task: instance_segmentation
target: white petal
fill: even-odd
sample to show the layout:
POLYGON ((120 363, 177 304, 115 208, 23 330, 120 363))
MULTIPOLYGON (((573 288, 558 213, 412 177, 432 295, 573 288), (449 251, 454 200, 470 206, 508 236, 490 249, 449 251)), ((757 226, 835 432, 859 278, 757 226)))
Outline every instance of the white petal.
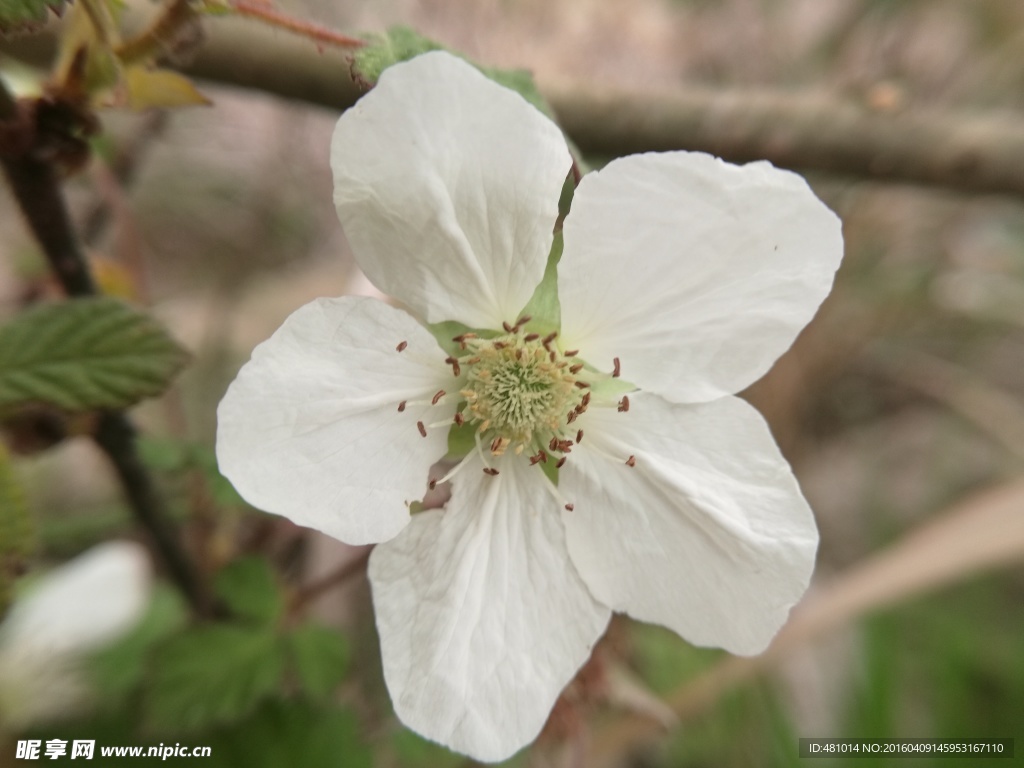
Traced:
POLYGON ((564 252, 558 269, 564 343, 600 369, 609 369, 613 358, 619 356, 624 379, 676 402, 700 402, 737 392, 763 375, 810 320, 829 291, 842 255, 841 223, 798 176, 763 162, 738 167, 704 154, 677 152, 626 157, 584 177, 577 189, 564 228, 564 252))
POLYGON ((453 496, 446 509, 419 514, 399 537, 374 549, 369 568, 386 681, 398 716, 405 724, 427 737, 480 760, 497 761, 508 757, 537 736, 562 688, 571 680, 607 624, 610 611, 594 601, 570 562, 556 505, 543 486, 543 475, 518 457, 504 459, 498 477, 484 476, 479 458, 455 476, 453 496))
POLYGON ((4 654, 20 658, 28 656, 43 662, 65 654, 82 654, 99 647, 127 631, 141 618, 147 603, 150 587, 150 569, 147 554, 140 545, 129 542, 115 541, 99 545, 49 573, 40 580, 24 599, 16 603, 0 629, 0 645, 4 654))
POLYGON ((550 247, 560 191, 572 162, 559 128, 517 94, 492 82, 467 63, 445 52, 431 52, 385 70, 376 87, 340 118, 332 140, 331 161, 335 183, 334 199, 340 219, 360 267, 380 289, 402 301, 429 323, 456 319, 474 328, 498 328, 503 320, 514 321, 542 278, 550 247))
POLYGON ((628 413, 596 408, 587 413, 584 436, 561 473, 560 488, 576 509, 564 514, 568 544, 574 563, 597 599, 638 619, 665 625, 696 645, 722 647, 737 654, 754 654, 763 650, 805 590, 813 568, 817 537, 813 516, 761 415, 744 401, 731 397, 700 405, 674 405, 654 395, 635 395, 628 413), (635 467, 623 463, 633 454, 635 467))
POLYGON ((421 499, 425 492, 429 467, 447 451, 447 427, 431 429, 423 439, 416 422, 435 423, 452 419, 456 403, 452 395, 431 406, 432 396, 441 389, 453 389, 454 379, 434 338, 409 315, 372 298, 346 297, 313 301, 293 313, 270 339, 258 346, 229 388, 218 409, 217 456, 220 469, 249 503, 355 545, 388 540, 408 524, 407 502, 421 499), (397 409, 400 401, 421 401, 419 405, 409 404, 401 414, 397 409), (403 352, 395 349, 401 341, 408 342, 403 352))

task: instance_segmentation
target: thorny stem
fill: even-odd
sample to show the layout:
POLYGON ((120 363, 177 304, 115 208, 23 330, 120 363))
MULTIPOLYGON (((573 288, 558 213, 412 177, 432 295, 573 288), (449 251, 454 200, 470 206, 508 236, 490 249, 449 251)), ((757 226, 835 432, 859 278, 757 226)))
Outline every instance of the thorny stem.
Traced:
POLYGON ((365 46, 365 41, 338 33, 326 27, 287 15, 273 8, 270 3, 257 0, 230 0, 230 7, 239 15, 254 18, 275 26, 294 32, 320 43, 324 43, 349 48, 357 48, 365 46))
MULTIPOLYGON (((66 293, 71 297, 96 295, 97 287, 76 238, 60 188, 57 174, 51 162, 35 156, 31 150, 8 154, 0 149, 0 164, 30 228, 66 293)), ((137 452, 135 426, 122 411, 104 411, 99 416, 94 439, 111 461, 120 480, 134 517, 149 533, 170 575, 199 614, 209 613, 209 604, 194 566, 182 546, 169 517, 165 503, 137 452)), ((0 118, 7 122, 17 118, 17 107, 10 93, 0 84, 0 118)))

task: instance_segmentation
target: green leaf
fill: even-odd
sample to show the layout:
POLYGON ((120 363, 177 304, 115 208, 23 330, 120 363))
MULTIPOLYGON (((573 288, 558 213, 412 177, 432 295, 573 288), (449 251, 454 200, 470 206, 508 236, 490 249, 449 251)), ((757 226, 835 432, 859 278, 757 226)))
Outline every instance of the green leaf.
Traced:
POLYGON ((212 755, 201 762, 213 768, 274 768, 296 765, 306 768, 370 768, 374 764, 372 753, 359 739, 359 725, 354 715, 347 711, 333 708, 326 709, 299 702, 272 701, 263 706, 253 717, 229 728, 221 728, 208 735, 204 734, 202 743, 211 745, 212 755))
POLYGON ((222 723, 235 722, 248 715, 277 689, 283 674, 285 657, 279 637, 270 628, 214 625, 198 627, 172 638, 158 649, 149 697, 149 722, 157 729, 181 732, 222 723))
POLYGON ((52 11, 59 16, 69 0, 0 0, 0 34, 22 33, 31 31, 42 26, 48 20, 48 12, 52 11))
POLYGON ((133 630, 113 645, 94 654, 90 660, 89 666, 98 689, 112 699, 129 693, 136 688, 143 679, 151 655, 157 645, 183 628, 187 620, 187 609, 179 593, 163 584, 155 586, 146 614, 133 630))
POLYGON ((253 556, 240 558, 229 564, 217 574, 214 585, 215 594, 223 601, 234 616, 266 625, 274 624, 283 613, 284 602, 274 574, 268 563, 260 557, 253 556))
POLYGON ((21 314, 0 330, 0 410, 28 403, 39 402, 70 410, 127 407, 146 397, 159 395, 185 363, 187 355, 152 317, 111 298, 97 297, 40 306, 21 314))
POLYGON ((0 618, 2 618, 11 599, 13 583, 21 570, 24 559, 30 554, 33 540, 31 519, 24 494, 15 476, 9 455, 4 445, 0 442, 0 618))
POLYGON ((298 682, 304 693, 313 699, 324 699, 334 690, 344 677, 348 665, 349 653, 345 638, 335 630, 315 624, 309 623, 297 628, 287 636, 287 641, 298 682))

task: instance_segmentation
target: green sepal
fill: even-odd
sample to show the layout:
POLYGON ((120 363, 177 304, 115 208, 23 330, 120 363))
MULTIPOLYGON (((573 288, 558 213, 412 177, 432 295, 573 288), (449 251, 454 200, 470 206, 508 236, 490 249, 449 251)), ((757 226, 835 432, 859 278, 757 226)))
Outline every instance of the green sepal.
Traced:
POLYGON ((563 240, 561 231, 555 233, 547 261, 543 277, 529 300, 518 316, 530 316, 529 330, 544 336, 554 331, 560 330, 560 305, 557 281, 557 269, 563 250, 563 240))
POLYGON ((430 51, 443 50, 470 63, 488 78, 505 87, 518 93, 532 105, 550 118, 554 115, 539 91, 530 72, 522 69, 504 69, 482 66, 405 26, 392 26, 384 34, 375 33, 362 36, 368 43, 353 54, 352 74, 368 87, 376 84, 384 70, 395 64, 409 60, 430 51))

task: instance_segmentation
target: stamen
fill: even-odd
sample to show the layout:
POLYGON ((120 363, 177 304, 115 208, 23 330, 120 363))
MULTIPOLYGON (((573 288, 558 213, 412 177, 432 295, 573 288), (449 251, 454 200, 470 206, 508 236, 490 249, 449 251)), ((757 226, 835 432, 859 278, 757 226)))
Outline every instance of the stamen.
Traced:
POLYGON ((485 467, 482 471, 486 474, 490 476, 496 476, 499 474, 499 470, 489 467, 485 467))
POLYGON ((574 357, 578 355, 579 351, 578 349, 573 349, 575 350, 569 350, 564 353, 565 358, 566 357, 574 357))
POLYGON ((513 333, 513 326, 508 323, 507 321, 503 321, 502 325, 504 329, 507 333, 513 333))
POLYGON ((447 393, 443 389, 436 392, 431 401, 431 405, 436 405, 447 393))
POLYGON ((586 382, 582 381, 576 381, 575 384, 576 387, 582 389, 589 388, 590 384, 586 382))
POLYGON ((557 461, 559 462, 556 462, 555 467, 559 469, 565 464, 567 460, 567 456, 564 456, 557 461))
POLYGON ((574 408, 574 410, 569 413, 567 419, 567 425, 573 423, 581 412, 578 408, 574 408))
POLYGON ((516 323, 517 326, 524 326, 532 320, 532 316, 524 315, 517 320, 516 323))
POLYGON ((407 341, 403 340, 396 346, 396 350, 397 352, 401 352, 406 349, 408 345, 407 341))
POLYGON ((620 377, 621 370, 620 365, 620 359, 616 356, 613 360, 613 371, 611 375, 616 378, 620 377))
POLYGON ((558 331, 554 331, 545 336, 542 341, 542 345, 546 348, 553 342, 558 335, 558 331))
POLYGON ((618 412, 628 412, 630 407, 629 399, 628 396, 624 395, 619 402, 617 409, 618 412))
POLYGON ((581 429, 577 431, 576 442, 577 444, 581 443, 583 436, 584 433, 582 429, 581 429))
POLYGON ((628 459, 626 460, 625 464, 630 467, 635 467, 636 463, 636 460, 634 455, 630 455, 628 459))
POLYGON ((567 503, 564 505, 564 509, 571 512, 574 511, 574 505, 571 503, 567 503))
POLYGON ((457 426, 461 427, 465 423, 465 419, 461 412, 456 412, 454 416, 454 422, 457 426))
POLYGON ((584 366, 581 362, 570 366, 569 369, 570 373, 575 374, 584 368, 584 366))
POLYGON ((547 454, 543 450, 539 450, 537 454, 530 457, 530 466, 534 465, 538 463, 547 463, 547 454))
POLYGON ((434 490, 439 482, 435 479, 433 479, 428 482, 428 490, 434 490))
POLYGON ((427 432, 424 424, 421 420, 417 422, 417 427, 422 437, 427 438, 427 432))
POLYGON ((397 409, 398 412, 403 412, 406 408, 407 401, 403 400, 398 404, 397 409))
POLYGON ((452 366, 454 375, 459 377, 461 370, 458 360, 455 358, 450 356, 445 359, 445 362, 452 366))
POLYGON ((524 336, 523 341, 528 342, 535 341, 541 337, 538 333, 531 333, 524 336))

